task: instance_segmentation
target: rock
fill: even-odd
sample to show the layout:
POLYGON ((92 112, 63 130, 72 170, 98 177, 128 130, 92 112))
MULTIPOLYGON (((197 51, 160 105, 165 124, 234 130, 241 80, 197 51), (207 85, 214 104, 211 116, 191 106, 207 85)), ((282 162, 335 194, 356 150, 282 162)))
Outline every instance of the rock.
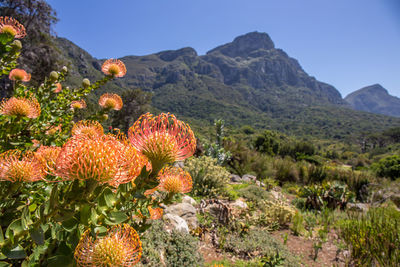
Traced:
POLYGON ((255 183, 257 186, 261 187, 265 187, 265 184, 262 182, 257 180, 255 183))
POLYGON ((275 198, 277 200, 281 200, 285 198, 283 194, 279 192, 275 191, 270 191, 270 192, 274 199, 275 198))
POLYGON ((346 209, 347 208, 349 210, 361 212, 365 212, 368 211, 368 205, 364 203, 347 203, 346 209))
POLYGON ((171 228, 178 231, 182 232, 189 233, 189 228, 187 223, 184 219, 179 216, 178 215, 169 213, 170 214, 164 214, 163 218, 166 223, 167 230, 171 230, 171 228))
POLYGON ((242 178, 238 175, 234 174, 230 174, 230 181, 233 182, 238 183, 242 181, 242 178))
POLYGON ((243 174, 242 181, 247 182, 255 182, 256 180, 256 176, 248 174, 245 174, 244 176, 243 174))
POLYGON ((390 196, 390 199, 397 207, 398 208, 400 209, 400 194, 394 194, 390 196))
POLYGON ((167 207, 164 211, 165 214, 173 214, 178 216, 184 219, 187 223, 190 229, 194 229, 198 227, 198 222, 196 214, 196 210, 194 206, 188 203, 179 203, 167 207))
POLYGON ((191 197, 187 195, 184 195, 182 199, 182 203, 186 203, 191 205, 193 206, 197 205, 197 202, 191 197))
POLYGON ((246 209, 248 208, 247 204, 243 201, 239 199, 236 200, 236 201, 230 204, 232 208, 233 207, 234 207, 242 209, 246 209))

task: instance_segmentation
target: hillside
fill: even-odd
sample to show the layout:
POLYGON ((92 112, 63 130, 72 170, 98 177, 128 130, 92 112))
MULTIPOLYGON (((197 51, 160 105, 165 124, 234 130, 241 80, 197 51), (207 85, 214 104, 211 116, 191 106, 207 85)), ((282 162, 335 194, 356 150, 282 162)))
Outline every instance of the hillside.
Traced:
MULTIPOLYGON (((317 80, 306 73, 295 59, 291 58, 282 50, 277 48, 266 33, 253 32, 237 37, 234 41, 211 50, 205 55, 199 56, 195 50, 189 47, 176 50, 165 51, 145 56, 127 56, 122 59, 126 65, 128 72, 126 76, 115 83, 99 91, 97 95, 105 91, 119 91, 140 88, 153 94, 153 107, 160 111, 171 112, 186 120, 199 125, 210 125, 214 119, 221 118, 225 120, 227 126, 236 126, 249 125, 261 129, 275 129, 289 134, 302 135, 314 135, 318 137, 340 139, 362 132, 376 131, 392 126, 400 126, 400 119, 351 110, 349 105, 343 100, 339 92, 332 86, 317 80)), ((70 63, 73 79, 77 84, 82 77, 96 78, 100 71, 101 61, 90 56, 87 52, 65 39, 60 38, 58 41, 65 58, 70 63)))
POLYGON ((365 111, 378 114, 382 114, 396 117, 400 117, 400 98, 390 95, 386 89, 379 84, 375 84, 360 89, 346 96, 345 99, 355 110, 365 111))

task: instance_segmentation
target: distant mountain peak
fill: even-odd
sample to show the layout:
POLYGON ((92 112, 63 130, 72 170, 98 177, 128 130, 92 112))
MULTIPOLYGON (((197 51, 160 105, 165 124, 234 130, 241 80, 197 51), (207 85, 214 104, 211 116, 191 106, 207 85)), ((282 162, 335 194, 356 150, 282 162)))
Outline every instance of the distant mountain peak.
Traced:
POLYGON ((198 56, 196 50, 190 47, 186 47, 176 50, 171 50, 163 51, 156 54, 163 60, 166 61, 172 61, 179 57, 196 57, 198 56))
POLYGON ((383 87, 379 84, 372 84, 374 85, 367 86, 353 92, 346 96, 345 99, 353 108, 353 109, 392 116, 400 117, 400 98, 390 95, 388 91, 383 87))
POLYGON ((231 57, 244 57, 248 56, 252 52, 260 49, 267 50, 274 49, 275 46, 272 40, 268 34, 254 31, 256 32, 251 32, 237 37, 231 42, 215 48, 206 53, 208 54, 218 52, 222 53, 224 55, 231 57))

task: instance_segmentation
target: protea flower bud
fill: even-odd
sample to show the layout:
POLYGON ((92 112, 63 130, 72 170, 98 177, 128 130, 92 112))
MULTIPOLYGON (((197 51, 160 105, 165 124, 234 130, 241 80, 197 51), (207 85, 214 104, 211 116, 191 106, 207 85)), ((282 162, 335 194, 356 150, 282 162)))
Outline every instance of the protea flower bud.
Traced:
POLYGON ((0 17, 0 33, 6 33, 14 37, 15 38, 22 38, 26 36, 26 32, 25 27, 16 20, 10 17, 6 17, 8 16, 4 17, 0 17))
POLYGON ((171 193, 189 193, 192 189, 192 179, 189 173, 180 168, 174 167, 167 167, 163 168, 159 174, 160 183, 158 187, 160 191, 171 193))
POLYGON ((22 49, 22 45, 21 41, 17 40, 14 40, 12 44, 11 45, 14 50, 20 50, 22 49))
POLYGON ((38 160, 33 154, 29 153, 22 155, 21 151, 17 150, 11 150, 6 152, 5 152, 0 155, 0 181, 2 180, 14 182, 32 182, 44 179, 44 172, 41 164, 38 160))
POLYGON ((89 79, 85 78, 82 80, 82 85, 84 88, 88 88, 90 85, 91 84, 89 79))
POLYGON ((110 229, 104 237, 96 237, 94 240, 90 235, 90 230, 87 230, 82 236, 75 250, 74 257, 78 266, 134 266, 140 259, 142 255, 142 244, 136 231, 130 226, 125 224, 123 225, 117 225, 110 229))
POLYGON ((106 93, 102 95, 99 100, 99 104, 102 108, 110 110, 111 109, 115 110, 119 110, 122 108, 123 104, 122 100, 120 96, 116 94, 114 94, 106 93))
POLYGON ((102 72, 106 75, 112 76, 115 77, 121 77, 125 76, 126 72, 126 68, 123 62, 119 60, 115 59, 109 59, 103 63, 102 68, 102 72))
POLYGON ((62 72, 66 73, 67 71, 68 73, 68 68, 65 66, 62 67, 62 72))
POLYGON ((56 71, 52 71, 50 74, 49 79, 52 81, 56 81, 58 79, 59 75, 56 71))
POLYGON ((72 101, 70 107, 73 109, 83 109, 87 107, 86 102, 84 100, 81 100, 77 101, 72 101))
POLYGON ((160 168, 165 164, 183 160, 193 155, 196 148, 196 140, 192 131, 188 125, 176 119, 174 115, 163 113, 157 116, 154 116, 148 113, 141 116, 128 131, 129 140, 135 148, 136 148, 150 160, 154 169, 160 168))

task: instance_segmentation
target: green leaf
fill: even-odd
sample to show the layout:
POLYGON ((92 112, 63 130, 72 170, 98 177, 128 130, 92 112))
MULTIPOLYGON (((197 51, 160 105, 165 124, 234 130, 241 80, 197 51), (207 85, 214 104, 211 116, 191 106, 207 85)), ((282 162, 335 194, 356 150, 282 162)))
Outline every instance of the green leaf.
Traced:
POLYGON ((72 218, 63 222, 62 221, 62 225, 63 227, 66 231, 71 232, 75 229, 79 222, 78 221, 78 220, 73 217, 72 218))
POLYGON ((14 236, 19 233, 23 231, 24 229, 22 228, 21 219, 16 219, 18 220, 14 220, 8 227, 5 234, 6 238, 11 238, 12 240, 14 236))
POLYGON ((125 213, 120 211, 115 211, 117 212, 111 212, 107 219, 105 221, 109 224, 119 224, 127 220, 128 218, 128 217, 125 213))
POLYGON ((42 245, 44 244, 44 240, 45 236, 44 237, 44 232, 41 227, 38 228, 29 230, 30 234, 30 235, 33 241, 38 245, 42 245))
POLYGON ((10 259, 22 259, 26 257, 27 257, 27 255, 25 251, 22 247, 18 245, 18 246, 11 250, 10 250, 7 248, 3 248, 3 250, 2 251, 5 256, 10 259))
POLYGON ((13 266, 9 263, 5 262, 0 262, 0 267, 8 267, 13 266))
POLYGON ((55 267, 64 266, 66 267, 73 266, 73 264, 72 257, 70 257, 63 255, 55 255, 57 256, 50 257, 48 260, 48 267, 55 267))
POLYGON ((4 237, 1 225, 0 227, 0 243, 4 241, 4 237))
POLYGON ((88 224, 90 218, 91 212, 91 208, 89 204, 85 204, 81 207, 80 216, 80 223, 85 225, 89 225, 88 224))

